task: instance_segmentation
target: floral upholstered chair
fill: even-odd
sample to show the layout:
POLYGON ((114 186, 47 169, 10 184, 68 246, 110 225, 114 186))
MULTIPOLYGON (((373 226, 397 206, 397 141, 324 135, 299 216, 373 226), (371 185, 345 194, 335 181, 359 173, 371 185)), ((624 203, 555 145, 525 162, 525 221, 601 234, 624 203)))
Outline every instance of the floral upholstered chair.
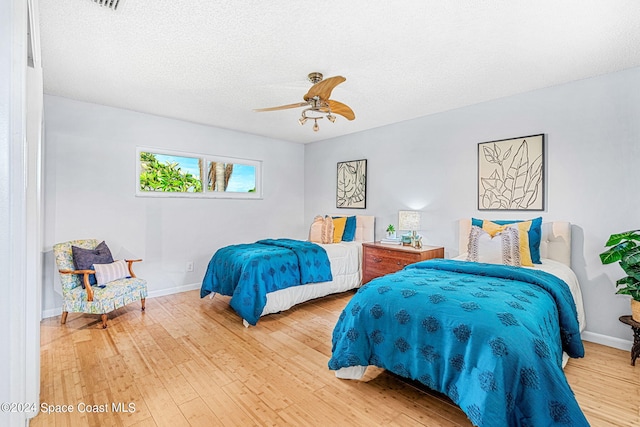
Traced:
POLYGON ((61 324, 66 323, 68 312, 75 312, 101 315, 103 329, 107 327, 107 313, 136 301, 141 301, 142 310, 145 311, 145 300, 147 296, 147 285, 145 280, 136 277, 132 269, 132 263, 142 260, 124 260, 114 261, 106 244, 95 239, 69 241, 54 245, 53 250, 62 286, 63 303, 61 324))

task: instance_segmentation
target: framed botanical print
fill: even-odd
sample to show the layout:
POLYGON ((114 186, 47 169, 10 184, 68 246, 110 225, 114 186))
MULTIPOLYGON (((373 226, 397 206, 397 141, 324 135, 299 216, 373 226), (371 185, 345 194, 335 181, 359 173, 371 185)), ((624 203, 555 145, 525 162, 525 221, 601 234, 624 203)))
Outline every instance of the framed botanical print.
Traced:
POLYGON ((366 209, 366 186, 367 164, 367 159, 337 162, 336 208, 345 208, 366 209))
POLYGON ((478 210, 540 211, 545 209, 545 180, 544 159, 545 137, 544 133, 522 137, 486 142, 478 144, 478 210))

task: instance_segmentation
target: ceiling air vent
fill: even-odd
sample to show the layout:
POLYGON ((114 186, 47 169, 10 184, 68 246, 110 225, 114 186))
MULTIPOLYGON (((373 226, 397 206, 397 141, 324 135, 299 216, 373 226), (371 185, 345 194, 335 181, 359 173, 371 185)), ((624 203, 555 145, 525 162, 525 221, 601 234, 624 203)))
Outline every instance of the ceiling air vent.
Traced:
POLYGON ((123 0, 93 0, 93 1, 101 6, 104 6, 114 10, 117 10, 119 5, 120 5, 125 1, 123 0))

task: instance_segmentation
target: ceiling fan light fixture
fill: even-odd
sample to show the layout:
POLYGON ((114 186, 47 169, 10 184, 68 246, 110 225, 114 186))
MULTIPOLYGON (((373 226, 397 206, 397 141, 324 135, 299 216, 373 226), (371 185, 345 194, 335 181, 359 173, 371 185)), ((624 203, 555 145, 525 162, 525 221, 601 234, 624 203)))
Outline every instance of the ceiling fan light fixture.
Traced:
MULTIPOLYGON (((316 72, 308 74, 308 79, 313 85, 303 97, 304 102, 297 103, 265 108, 255 109, 254 111, 261 112, 281 110, 302 107, 306 107, 302 112, 301 116, 298 120, 299 124, 303 125, 310 119, 314 121, 313 129, 314 133, 319 131, 318 120, 326 117, 330 122, 335 123, 338 114, 349 120, 355 119, 355 115, 350 107, 337 101, 330 99, 332 90, 338 85, 347 79, 341 76, 336 76, 324 79, 322 73, 316 72)), ((115 1, 113 0, 101 0, 104 1, 115 1)))

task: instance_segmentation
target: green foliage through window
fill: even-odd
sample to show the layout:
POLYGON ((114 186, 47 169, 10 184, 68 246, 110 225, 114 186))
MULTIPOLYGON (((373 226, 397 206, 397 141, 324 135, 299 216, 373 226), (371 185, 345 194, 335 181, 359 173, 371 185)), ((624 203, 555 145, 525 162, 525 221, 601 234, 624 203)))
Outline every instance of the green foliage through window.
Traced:
MULTIPOLYGON (((199 172, 196 177, 191 173, 182 169, 179 162, 173 162, 166 160, 163 162, 158 159, 156 154, 141 151, 140 156, 141 173, 140 171, 140 190, 145 191, 180 192, 202 192, 202 185, 199 172)), ((193 160, 185 157, 176 159, 193 160)))
POLYGON ((247 198, 262 199, 261 180, 261 161, 241 159, 157 150, 137 149, 138 160, 138 181, 136 194, 140 196, 179 197, 247 198))

